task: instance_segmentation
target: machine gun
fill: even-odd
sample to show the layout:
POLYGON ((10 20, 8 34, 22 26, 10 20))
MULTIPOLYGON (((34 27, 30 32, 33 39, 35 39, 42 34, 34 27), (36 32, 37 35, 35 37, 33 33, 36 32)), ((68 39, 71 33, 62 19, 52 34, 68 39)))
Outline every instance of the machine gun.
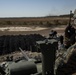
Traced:
POLYGON ((72 22, 71 17, 72 19, 72 11, 70 11, 70 15, 69 24, 70 26, 72 22))

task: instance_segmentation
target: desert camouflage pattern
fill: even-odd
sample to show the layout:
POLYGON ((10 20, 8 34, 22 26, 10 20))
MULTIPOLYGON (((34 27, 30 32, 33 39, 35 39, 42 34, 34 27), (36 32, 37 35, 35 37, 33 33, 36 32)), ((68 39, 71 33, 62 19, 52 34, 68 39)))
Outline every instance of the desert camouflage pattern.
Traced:
POLYGON ((70 47, 66 50, 64 48, 64 52, 62 49, 59 53, 61 55, 58 56, 55 62, 54 74, 57 75, 71 75, 76 72, 76 43, 70 47))

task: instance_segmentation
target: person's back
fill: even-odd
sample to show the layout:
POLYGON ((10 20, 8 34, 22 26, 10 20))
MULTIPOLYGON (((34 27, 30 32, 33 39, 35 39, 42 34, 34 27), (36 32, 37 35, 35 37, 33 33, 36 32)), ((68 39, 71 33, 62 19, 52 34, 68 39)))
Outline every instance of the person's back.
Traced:
POLYGON ((70 31, 72 32, 70 33, 72 37, 73 34, 75 34, 75 28, 72 26, 70 31))
POLYGON ((69 48, 71 45, 70 41, 71 33, 71 25, 68 25, 65 30, 65 48, 69 48))
POLYGON ((75 29, 72 25, 68 25, 66 29, 65 30, 65 43, 67 48, 74 44, 75 42, 75 29))
POLYGON ((69 38, 70 36, 71 29, 71 25, 68 25, 65 30, 65 37, 69 38))

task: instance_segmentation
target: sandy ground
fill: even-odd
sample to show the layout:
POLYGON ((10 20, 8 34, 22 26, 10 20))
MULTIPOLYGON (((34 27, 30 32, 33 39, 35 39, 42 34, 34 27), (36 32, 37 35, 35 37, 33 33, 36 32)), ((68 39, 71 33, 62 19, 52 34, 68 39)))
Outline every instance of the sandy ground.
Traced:
POLYGON ((15 31, 15 32, 18 31, 37 31, 46 29, 48 28, 42 27, 37 27, 31 26, 33 27, 0 27, 0 31, 10 31, 8 32, 15 31))
MULTIPOLYGON (((22 53, 23 52, 17 51, 19 52, 14 52, 10 54, 2 55, 0 57, 0 63, 4 61, 5 61, 7 56, 13 56, 13 58, 14 60, 19 58, 20 57, 24 57, 22 53)), ((26 54, 30 59, 33 58, 33 59, 37 58, 41 58, 41 53, 28 51, 24 51, 25 53, 23 54, 27 53, 26 54)))
POLYGON ((44 36, 49 36, 50 31, 52 30, 56 30, 58 32, 58 36, 59 35, 63 35, 64 33, 64 30, 66 26, 62 26, 58 27, 52 27, 54 28, 48 27, 49 28, 43 27, 0 27, 0 36, 3 35, 17 35, 21 34, 21 35, 34 34, 40 34, 44 36), (62 33, 63 33, 63 34, 62 34, 62 33))

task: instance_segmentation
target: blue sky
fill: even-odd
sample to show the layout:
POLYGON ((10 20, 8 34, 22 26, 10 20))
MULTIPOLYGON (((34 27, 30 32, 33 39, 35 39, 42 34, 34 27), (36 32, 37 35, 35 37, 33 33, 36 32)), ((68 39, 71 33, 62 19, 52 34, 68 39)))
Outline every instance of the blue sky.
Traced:
POLYGON ((0 17, 35 17, 44 16, 53 15, 68 14, 71 9, 74 13, 74 11, 76 8, 76 0, 0 0, 0 17))

